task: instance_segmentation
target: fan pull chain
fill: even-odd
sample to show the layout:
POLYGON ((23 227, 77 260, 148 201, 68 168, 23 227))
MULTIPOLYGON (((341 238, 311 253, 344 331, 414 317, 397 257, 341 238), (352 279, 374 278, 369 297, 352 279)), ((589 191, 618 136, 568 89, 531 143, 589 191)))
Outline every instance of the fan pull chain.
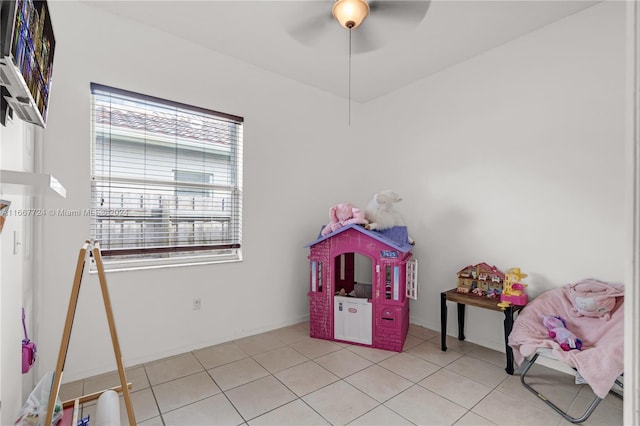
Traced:
POLYGON ((352 51, 351 53, 352 45, 352 30, 353 29, 349 28, 349 49, 348 70, 348 74, 349 72, 348 79, 348 123, 350 127, 351 119, 351 61, 352 51))

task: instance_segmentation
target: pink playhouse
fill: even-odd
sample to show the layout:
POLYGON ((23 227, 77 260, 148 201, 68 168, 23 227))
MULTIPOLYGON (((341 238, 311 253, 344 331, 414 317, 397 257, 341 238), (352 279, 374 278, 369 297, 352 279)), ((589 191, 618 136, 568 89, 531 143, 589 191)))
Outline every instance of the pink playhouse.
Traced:
POLYGON ((399 226, 383 231, 369 231, 359 225, 352 224, 338 229, 325 236, 319 235, 318 239, 307 245, 309 249, 310 271, 309 297, 310 309, 310 337, 345 342, 400 352, 403 347, 409 325, 409 298, 417 299, 417 262, 412 255, 406 227, 399 226))

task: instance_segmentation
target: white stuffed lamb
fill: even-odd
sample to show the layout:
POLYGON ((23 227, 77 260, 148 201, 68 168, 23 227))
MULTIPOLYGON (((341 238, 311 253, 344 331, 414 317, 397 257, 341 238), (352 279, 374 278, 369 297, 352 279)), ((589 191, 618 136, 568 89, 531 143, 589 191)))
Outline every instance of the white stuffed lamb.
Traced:
MULTIPOLYGON (((377 230, 379 231, 392 228, 395 226, 405 226, 403 218, 394 208, 394 204, 401 201, 403 199, 392 190, 385 190, 374 194, 373 200, 370 200, 365 209, 365 219, 369 222, 365 227, 369 230, 377 230)), ((413 245, 415 242, 411 236, 408 236, 409 243, 413 245)))
MULTIPOLYGON (((367 229, 380 231, 392 228, 396 226, 405 226, 403 218, 394 208, 394 204, 401 201, 403 199, 392 190, 385 190, 374 194, 373 200, 370 200, 365 209, 365 218, 369 223, 364 227, 367 229)), ((409 243, 413 245, 415 242, 411 236, 408 236, 409 243)))
POLYGON ((395 226, 404 226, 404 222, 400 214, 394 208, 394 204, 402 200, 401 196, 390 190, 385 190, 374 194, 373 200, 370 200, 365 209, 365 217, 369 222, 365 229, 379 231, 391 228, 395 226))

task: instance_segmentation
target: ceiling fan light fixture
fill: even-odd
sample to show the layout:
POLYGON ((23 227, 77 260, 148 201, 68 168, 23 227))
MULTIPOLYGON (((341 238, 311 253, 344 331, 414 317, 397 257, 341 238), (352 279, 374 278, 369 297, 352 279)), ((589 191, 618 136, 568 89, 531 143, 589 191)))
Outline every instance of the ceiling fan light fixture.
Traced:
POLYGON ((333 6, 332 11, 333 16, 337 19, 341 26, 347 29, 354 29, 358 27, 368 15, 370 10, 367 1, 363 0, 336 0, 333 6))

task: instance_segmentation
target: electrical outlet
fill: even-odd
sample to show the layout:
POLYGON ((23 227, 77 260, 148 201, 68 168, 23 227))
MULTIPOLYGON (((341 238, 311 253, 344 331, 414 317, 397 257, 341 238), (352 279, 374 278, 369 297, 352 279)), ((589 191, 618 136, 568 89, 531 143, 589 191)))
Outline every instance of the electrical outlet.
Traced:
POLYGON ((201 308, 202 299, 199 297, 197 297, 193 299, 193 310, 200 310, 201 308))

